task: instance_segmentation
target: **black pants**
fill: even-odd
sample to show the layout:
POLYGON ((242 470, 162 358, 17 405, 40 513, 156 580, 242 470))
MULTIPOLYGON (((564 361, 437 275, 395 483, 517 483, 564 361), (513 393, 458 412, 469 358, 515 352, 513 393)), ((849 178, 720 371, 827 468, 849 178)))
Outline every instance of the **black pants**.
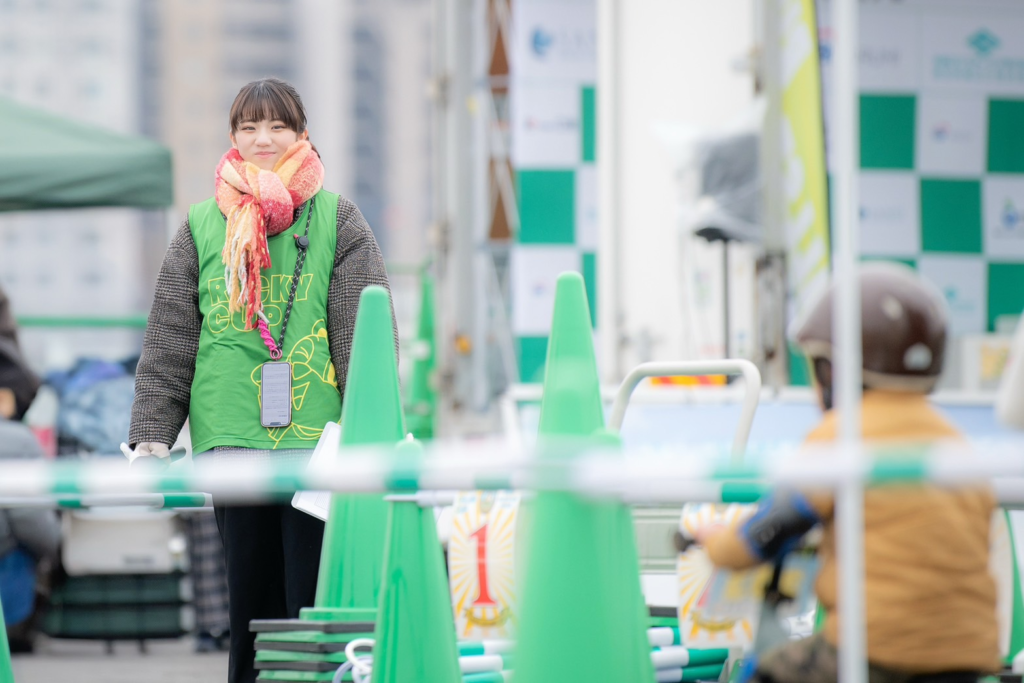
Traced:
POLYGON ((244 506, 214 506, 226 557, 230 630, 229 683, 253 683, 258 675, 255 669, 255 635, 249 631, 249 620, 298 618, 300 609, 314 604, 324 527, 323 522, 288 505, 244 506))

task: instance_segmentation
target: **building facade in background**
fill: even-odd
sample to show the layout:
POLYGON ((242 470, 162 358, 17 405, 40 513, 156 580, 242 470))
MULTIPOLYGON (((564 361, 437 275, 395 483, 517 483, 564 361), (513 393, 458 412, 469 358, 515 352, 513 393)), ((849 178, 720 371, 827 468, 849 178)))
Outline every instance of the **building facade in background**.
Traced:
MULTIPOLYGON (((9 292, 19 315, 123 315, 146 313, 166 244, 192 204, 212 196, 214 166, 229 146, 228 108, 241 86, 259 77, 276 76, 294 83, 306 102, 311 138, 325 160, 327 187, 353 199, 365 213, 389 263, 420 264, 426 256, 426 232, 431 216, 431 108, 426 85, 432 66, 432 6, 430 0, 105 0, 0 0, 0 95, 124 133, 144 135, 164 143, 174 154, 175 205, 165 214, 118 209, 0 215, 0 283, 9 292)), ((65 365, 81 355, 120 357, 137 353, 142 339, 138 331, 110 331, 55 335, 40 332, 36 365, 65 365)), ((416 293, 410 291, 408 304, 395 294, 401 326, 410 325, 416 293)))
MULTIPOLYGON (((39 2, 0 1, 0 96, 123 133, 138 133, 143 113, 140 100, 142 36, 139 31, 141 5, 139 0, 54 0, 39 2)), ((148 303, 147 277, 142 259, 148 227, 153 226, 153 216, 129 209, 90 209, 0 214, 0 283, 8 292, 17 313, 49 316, 76 315, 116 316, 143 309, 148 303)), ((139 345, 139 333, 121 329, 102 332, 52 333, 24 330, 24 347, 36 365, 69 364, 77 355, 126 355, 139 345)))

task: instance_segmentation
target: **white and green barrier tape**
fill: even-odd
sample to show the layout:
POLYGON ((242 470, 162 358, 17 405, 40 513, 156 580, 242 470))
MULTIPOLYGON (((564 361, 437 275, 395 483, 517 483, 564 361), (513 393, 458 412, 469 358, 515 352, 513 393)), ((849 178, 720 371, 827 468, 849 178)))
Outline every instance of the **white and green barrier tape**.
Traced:
POLYGON ((327 490, 339 492, 396 492, 517 489, 564 490, 633 502, 752 502, 769 485, 837 488, 850 483, 877 485, 926 481, 945 486, 991 484, 1004 504, 1024 503, 1024 458, 1019 457, 1019 446, 986 449, 984 457, 973 458, 942 446, 923 456, 921 450, 901 454, 864 452, 853 455, 837 448, 832 457, 783 457, 761 467, 733 467, 696 460, 691 452, 667 454, 632 453, 627 449, 614 456, 601 449, 558 460, 529 458, 524 454, 489 453, 460 446, 438 445, 428 448, 426 458, 395 457, 391 449, 348 448, 335 462, 312 469, 297 463, 267 461, 240 466, 230 462, 198 462, 192 468, 175 467, 162 471, 129 469, 122 461, 0 461, 0 503, 51 497, 65 505, 86 504, 85 496, 163 494, 165 506, 197 504, 200 491, 225 500, 248 500, 289 495, 300 490, 327 490))

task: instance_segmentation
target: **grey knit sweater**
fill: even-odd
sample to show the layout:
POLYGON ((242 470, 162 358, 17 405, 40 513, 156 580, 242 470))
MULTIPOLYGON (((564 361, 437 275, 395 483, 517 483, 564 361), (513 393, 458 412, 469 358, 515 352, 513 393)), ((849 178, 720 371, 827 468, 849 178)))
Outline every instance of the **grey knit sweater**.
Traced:
MULTIPOLYGON (((197 250, 186 218, 170 244, 159 274, 137 371, 128 443, 133 447, 140 442, 153 442, 173 445, 188 415, 202 320, 198 298, 199 263, 197 250)), ((390 289, 383 259, 370 227, 356 206, 346 198, 339 198, 337 221, 337 245, 328 292, 327 329, 330 354, 335 367, 339 389, 343 397, 359 297, 365 286, 378 285, 390 289)))

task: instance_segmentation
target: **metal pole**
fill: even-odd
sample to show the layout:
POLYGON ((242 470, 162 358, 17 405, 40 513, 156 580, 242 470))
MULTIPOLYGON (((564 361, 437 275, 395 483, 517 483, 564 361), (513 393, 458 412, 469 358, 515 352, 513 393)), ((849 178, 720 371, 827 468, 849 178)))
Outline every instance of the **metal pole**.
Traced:
POLYGON ((481 342, 474 338, 475 303, 473 206, 471 165, 472 125, 468 104, 474 67, 472 45, 473 0, 442 0, 439 51, 443 57, 441 74, 438 79, 444 119, 440 152, 443 153, 443 186, 440 190, 441 206, 436 224, 443 267, 438 270, 443 282, 439 339, 442 352, 439 359, 444 395, 439 431, 450 434, 471 401, 474 380, 472 358, 455 340, 469 340, 474 347, 481 342))
POLYGON ((765 116, 760 144, 760 160, 762 191, 762 203, 765 251, 772 254, 784 254, 786 249, 784 232, 785 194, 782 151, 781 147, 782 115, 781 54, 780 45, 782 33, 782 5, 780 0, 761 0, 760 70, 761 88, 766 101, 765 116))
POLYGON ((622 356, 623 324, 621 263, 619 143, 620 131, 620 66, 622 58, 620 26, 622 17, 622 6, 619 0, 598 0, 598 50, 597 155, 599 198, 598 219, 599 223, 598 308, 599 359, 602 381, 615 384, 622 377, 624 365, 622 356))
POLYGON ((724 336, 723 345, 723 358, 731 358, 730 347, 731 328, 730 323, 730 314, 729 253, 728 240, 722 240, 723 293, 723 316, 724 320, 723 331, 724 336))
POLYGON ((762 193, 762 222, 764 226, 764 257, 756 300, 759 321, 756 330, 756 357, 761 363, 766 385, 776 388, 788 385, 785 329, 786 293, 786 240, 784 230, 786 203, 783 168, 782 137, 783 126, 782 103, 782 15, 783 5, 781 0, 761 0, 760 6, 760 84, 766 107, 760 143, 760 162, 762 193), (765 323, 770 315, 776 315, 777 327, 765 323))
MULTIPOLYGON (((432 185, 433 215, 427 238, 429 249, 435 260, 433 269, 437 278, 436 297, 438 303, 435 336, 438 347, 436 351, 437 375, 443 377, 451 374, 454 361, 449 332, 451 328, 451 270, 445 243, 448 219, 448 142, 447 138, 448 122, 448 82, 449 78, 447 50, 448 28, 448 0, 433 0, 434 30, 433 78, 431 92, 433 100, 432 185)), ((447 432, 450 413, 450 402, 442 397, 437 406, 437 431, 439 435, 447 432)))
MULTIPOLYGON (((860 292, 857 272, 858 234, 859 101, 858 94, 858 0, 837 0, 835 7, 835 148, 836 216, 834 258, 836 281, 833 327, 836 344, 833 360, 836 364, 836 406, 840 419, 840 442, 845 447, 844 459, 858 459, 857 446, 861 438, 860 400, 862 383, 861 350, 860 292)), ((839 566, 840 644, 839 652, 840 680, 844 683, 862 683, 867 680, 866 631, 864 617, 863 510, 863 483, 851 477, 838 491, 836 505, 839 566)))
POLYGON ((492 93, 488 67, 493 48, 488 27, 487 3, 472 1, 463 6, 463 13, 470 16, 463 26, 466 49, 463 58, 468 75, 465 100, 474 102, 466 129, 471 142, 466 152, 466 172, 462 177, 464 181, 465 210, 468 250, 465 256, 471 261, 471 287, 473 294, 469 307, 472 312, 469 330, 472 346, 467 367, 471 381, 466 394, 467 408, 477 414, 484 414, 490 405, 493 392, 488 371, 489 341, 494 335, 489 314, 490 303, 486 294, 490 272, 493 268, 493 257, 487 248, 491 218, 489 206, 490 178, 487 172, 489 160, 492 156, 492 139, 496 126, 492 119, 495 110, 491 101, 492 93))
POLYGON ((451 222, 449 234, 451 239, 453 263, 458 285, 455 303, 457 334, 468 339, 469 349, 456 354, 455 374, 452 388, 460 415, 465 416, 472 410, 474 385, 483 379, 476 376, 474 358, 483 352, 485 340, 477 338, 477 302, 478 298, 475 254, 477 247, 473 207, 475 202, 473 177, 474 115, 470 109, 474 79, 479 76, 478 61, 474 59, 473 39, 481 25, 473 23, 479 16, 472 9, 479 4, 471 0, 454 0, 450 19, 451 33, 449 37, 451 62, 450 116, 449 143, 454 164, 449 193, 451 222))

